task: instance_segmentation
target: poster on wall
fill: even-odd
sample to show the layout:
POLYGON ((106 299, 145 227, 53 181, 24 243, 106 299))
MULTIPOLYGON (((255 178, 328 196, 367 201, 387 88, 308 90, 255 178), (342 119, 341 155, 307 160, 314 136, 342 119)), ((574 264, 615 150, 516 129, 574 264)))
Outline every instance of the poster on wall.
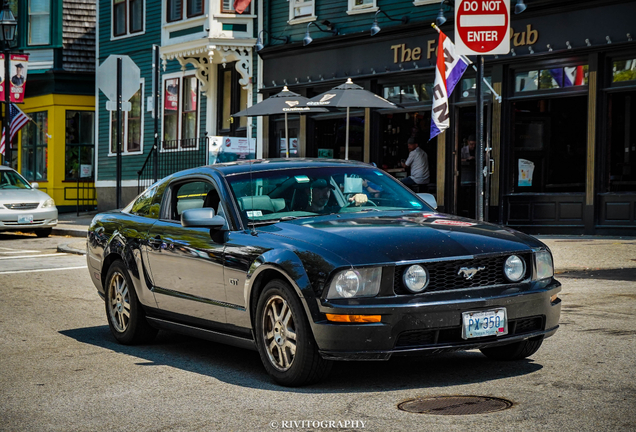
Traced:
MULTIPOLYGON (((299 155, 298 148, 298 138, 290 138, 289 155, 291 157, 296 157, 299 155)), ((281 138, 280 141, 280 155, 281 157, 285 157, 286 153, 286 142, 285 138, 281 138)))
POLYGON ((518 169, 519 175, 518 182, 518 186, 532 186, 533 173, 535 166, 533 162, 528 160, 522 159, 518 159, 518 169))
POLYGON ((230 162, 238 160, 242 160, 255 159, 256 139, 254 138, 237 137, 217 136, 212 137, 210 142, 208 162, 210 164, 226 162, 230 162))
POLYGON ((165 81, 165 93, 164 110, 178 110, 179 106, 179 78, 175 78, 173 79, 169 79, 165 81))
POLYGON ((14 103, 24 103, 25 88, 27 77, 29 55, 20 55, 10 54, 10 72, 11 76, 10 80, 11 86, 10 100, 14 103))

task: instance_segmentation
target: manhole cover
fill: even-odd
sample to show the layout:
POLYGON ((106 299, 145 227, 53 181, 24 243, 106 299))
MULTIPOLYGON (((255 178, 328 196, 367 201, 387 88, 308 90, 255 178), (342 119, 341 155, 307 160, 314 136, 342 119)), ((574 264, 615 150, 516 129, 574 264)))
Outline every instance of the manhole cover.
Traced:
POLYGON ((440 415, 465 415, 489 413, 504 410, 512 407, 513 403, 504 399, 481 396, 438 396, 434 397, 420 398, 403 402, 398 405, 399 409, 407 412, 440 415))

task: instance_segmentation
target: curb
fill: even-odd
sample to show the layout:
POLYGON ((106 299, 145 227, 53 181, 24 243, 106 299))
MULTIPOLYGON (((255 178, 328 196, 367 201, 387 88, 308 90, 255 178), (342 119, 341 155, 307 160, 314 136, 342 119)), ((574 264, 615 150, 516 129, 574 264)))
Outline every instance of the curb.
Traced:
POLYGON ((77 237, 86 238, 87 236, 87 230, 75 229, 57 228, 53 228, 51 234, 53 235, 66 236, 77 237))
MULTIPOLYGON (((63 253, 68 253, 80 255, 86 255, 86 249, 80 249, 76 247, 69 243, 65 244, 62 244, 57 246, 57 251, 63 253)), ((79 242, 75 242, 76 245, 79 242)))

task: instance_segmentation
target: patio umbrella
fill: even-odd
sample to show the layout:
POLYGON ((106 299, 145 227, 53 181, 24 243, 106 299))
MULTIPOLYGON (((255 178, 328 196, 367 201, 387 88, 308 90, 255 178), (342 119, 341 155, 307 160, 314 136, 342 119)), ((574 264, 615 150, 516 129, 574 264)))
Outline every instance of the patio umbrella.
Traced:
POLYGON ((348 159, 349 141, 349 122, 350 108, 398 108, 399 106, 375 94, 364 89, 363 87, 356 85, 348 78, 346 82, 326 92, 312 98, 307 101, 307 106, 317 107, 346 108, 347 112, 346 121, 346 134, 345 159, 348 159))
POLYGON ((254 105, 232 115, 232 117, 250 116, 265 116, 281 114, 285 114, 285 130, 286 152, 286 157, 289 157, 288 122, 287 117, 288 113, 297 113, 301 114, 323 112, 328 112, 327 108, 311 107, 306 106, 307 98, 291 91, 285 86, 281 92, 270 97, 254 105))

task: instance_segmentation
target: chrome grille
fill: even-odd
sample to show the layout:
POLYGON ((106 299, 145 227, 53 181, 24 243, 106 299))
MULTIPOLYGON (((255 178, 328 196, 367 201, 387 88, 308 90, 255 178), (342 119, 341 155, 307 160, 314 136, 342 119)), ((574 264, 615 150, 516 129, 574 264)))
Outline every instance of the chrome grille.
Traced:
MULTIPOLYGON (((511 254, 499 256, 447 261, 429 262, 420 264, 429 271, 430 281, 428 286, 424 291, 425 293, 457 289, 472 288, 510 283, 505 277, 503 271, 504 263, 511 254), (469 267, 474 268, 485 267, 479 271, 470 279, 458 274, 461 267, 469 267)), ((404 285, 402 279, 404 271, 411 265, 403 265, 395 267, 394 280, 394 292, 398 295, 413 295, 404 285)), ((526 264, 526 274, 523 279, 529 277, 532 267, 531 254, 515 254, 523 258, 526 264)))
POLYGON ((4 205, 7 209, 18 210, 29 210, 38 208, 39 204, 40 203, 12 203, 10 204, 4 204, 4 205))

